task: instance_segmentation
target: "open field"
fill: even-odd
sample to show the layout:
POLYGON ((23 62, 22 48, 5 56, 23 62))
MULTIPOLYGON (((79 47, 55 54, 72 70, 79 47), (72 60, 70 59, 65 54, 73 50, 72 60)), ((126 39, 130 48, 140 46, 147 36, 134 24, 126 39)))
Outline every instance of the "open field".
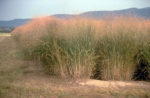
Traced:
POLYGON ((11 34, 9 33, 0 33, 0 36, 11 36, 11 34))
POLYGON ((11 37, 1 37, 0 42, 0 98, 149 98, 150 96, 150 84, 149 82, 139 81, 133 82, 135 81, 121 81, 109 81, 91 80, 81 79, 75 80, 63 79, 55 77, 49 77, 49 75, 45 74, 42 67, 40 63, 31 61, 32 60, 27 60, 23 59, 22 55, 19 48, 18 47, 15 42, 11 37))
POLYGON ((131 18, 122 18, 111 20, 89 20, 85 19, 61 20, 53 18, 42 18, 40 19, 35 19, 29 23, 23 26, 17 28, 13 31, 11 36, 6 36, 2 34, 0 37, 0 98, 150 98, 150 82, 147 81, 150 79, 150 38, 149 40, 150 32, 150 21, 141 19, 131 18))

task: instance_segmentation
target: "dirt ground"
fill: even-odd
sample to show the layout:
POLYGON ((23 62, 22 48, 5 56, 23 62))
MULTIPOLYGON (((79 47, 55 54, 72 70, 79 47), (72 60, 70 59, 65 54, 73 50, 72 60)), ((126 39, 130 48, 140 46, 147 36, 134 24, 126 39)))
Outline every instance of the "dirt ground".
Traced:
POLYGON ((66 79, 62 79, 58 77, 54 77, 46 75, 44 72, 40 62, 36 62, 24 59, 22 56, 21 51, 18 46, 13 39, 9 36, 0 36, 0 98, 150 98, 150 82, 138 81, 106 81, 87 79, 89 80, 83 79, 74 80, 66 79))

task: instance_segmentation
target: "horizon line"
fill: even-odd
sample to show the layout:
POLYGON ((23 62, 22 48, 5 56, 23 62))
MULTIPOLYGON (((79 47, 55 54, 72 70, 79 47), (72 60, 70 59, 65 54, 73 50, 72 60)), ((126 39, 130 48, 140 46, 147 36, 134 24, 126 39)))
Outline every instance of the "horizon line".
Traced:
MULTIPOLYGON (((91 10, 79 13, 80 14, 71 13, 73 14, 69 13, 71 14, 67 13, 61 13, 48 15, 34 16, 37 17, 46 17, 58 15, 80 15, 84 13, 91 12, 105 11, 117 11, 131 9, 141 9, 150 8, 150 6, 148 7, 141 7, 143 8, 133 7, 127 8, 115 10, 91 10)), ((23 18, 18 18, 10 19, 6 19, 0 20, 1 21, 8 21, 19 20, 32 19, 35 17, 25 17, 23 18)))

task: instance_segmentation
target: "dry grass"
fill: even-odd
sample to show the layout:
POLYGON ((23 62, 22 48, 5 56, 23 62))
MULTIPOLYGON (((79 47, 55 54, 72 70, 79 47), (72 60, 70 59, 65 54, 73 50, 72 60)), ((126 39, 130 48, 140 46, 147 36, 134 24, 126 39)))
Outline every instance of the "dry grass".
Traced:
POLYGON ((133 98, 148 98, 150 97, 149 90, 150 92, 149 83, 147 82, 133 82, 105 81, 89 80, 91 81, 83 80, 76 80, 62 79, 55 77, 50 77, 44 73, 41 65, 40 62, 34 62, 30 60, 25 60, 22 55, 21 51, 16 44, 14 40, 10 37, 3 37, 5 38, 0 38, 0 98, 52 98, 102 98, 128 98, 126 97, 133 98), (124 87, 118 85, 117 83, 121 83, 125 85, 124 87), (89 83, 93 83, 94 85, 89 85, 89 83), (112 84, 108 86, 107 88, 107 84, 112 84), (85 83, 82 86, 81 83, 85 83), (93 86, 96 84, 97 86, 93 86), (105 88, 104 84, 106 84, 105 88))
MULTIPOLYGON (((75 78, 90 78, 91 76, 95 78, 107 80, 132 80, 136 67, 138 61, 140 61, 139 57, 137 62, 136 60, 134 58, 142 46, 150 42, 149 38, 150 34, 150 20, 134 18, 128 18, 124 17, 116 18, 109 20, 101 20, 85 19, 75 18, 77 19, 62 20, 54 18, 48 17, 43 18, 35 19, 34 20, 23 26, 16 28, 12 33, 15 38, 22 48, 27 58, 38 60, 42 61, 46 70, 44 71, 52 75, 60 76, 66 78, 70 77, 75 78)), ((149 67, 146 68, 149 70, 149 67)))
POLYGON ((0 36, 11 36, 11 34, 9 33, 0 33, 0 36))

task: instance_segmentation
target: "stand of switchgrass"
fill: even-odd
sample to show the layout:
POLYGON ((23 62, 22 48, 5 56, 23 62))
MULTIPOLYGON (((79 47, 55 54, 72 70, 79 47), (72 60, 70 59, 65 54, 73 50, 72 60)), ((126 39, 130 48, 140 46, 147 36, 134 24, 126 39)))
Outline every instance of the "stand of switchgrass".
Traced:
POLYGON ((120 17, 122 18, 117 18, 110 20, 101 20, 83 19, 79 19, 61 20, 53 18, 44 18, 36 19, 32 21, 28 24, 24 26, 16 28, 13 32, 13 35, 19 43, 27 57, 36 60, 40 60, 43 64, 45 71, 51 75, 54 75, 64 77, 83 78, 88 78, 92 77, 106 80, 131 80, 136 69, 136 62, 134 58, 140 46, 149 41, 150 29, 150 21, 148 20, 134 18, 130 18, 120 17))
POLYGON ((135 70, 135 68, 134 59, 133 59, 135 54, 137 50, 138 45, 136 43, 136 39, 134 39, 134 35, 130 33, 125 34, 125 32, 121 32, 121 33, 118 34, 118 33, 111 35, 113 34, 106 35, 98 41, 98 44, 96 50, 96 55, 98 55, 99 56, 97 66, 101 68, 101 69, 98 70, 102 73, 97 77, 101 77, 99 78, 106 80, 128 80, 132 79, 132 76, 135 70))

